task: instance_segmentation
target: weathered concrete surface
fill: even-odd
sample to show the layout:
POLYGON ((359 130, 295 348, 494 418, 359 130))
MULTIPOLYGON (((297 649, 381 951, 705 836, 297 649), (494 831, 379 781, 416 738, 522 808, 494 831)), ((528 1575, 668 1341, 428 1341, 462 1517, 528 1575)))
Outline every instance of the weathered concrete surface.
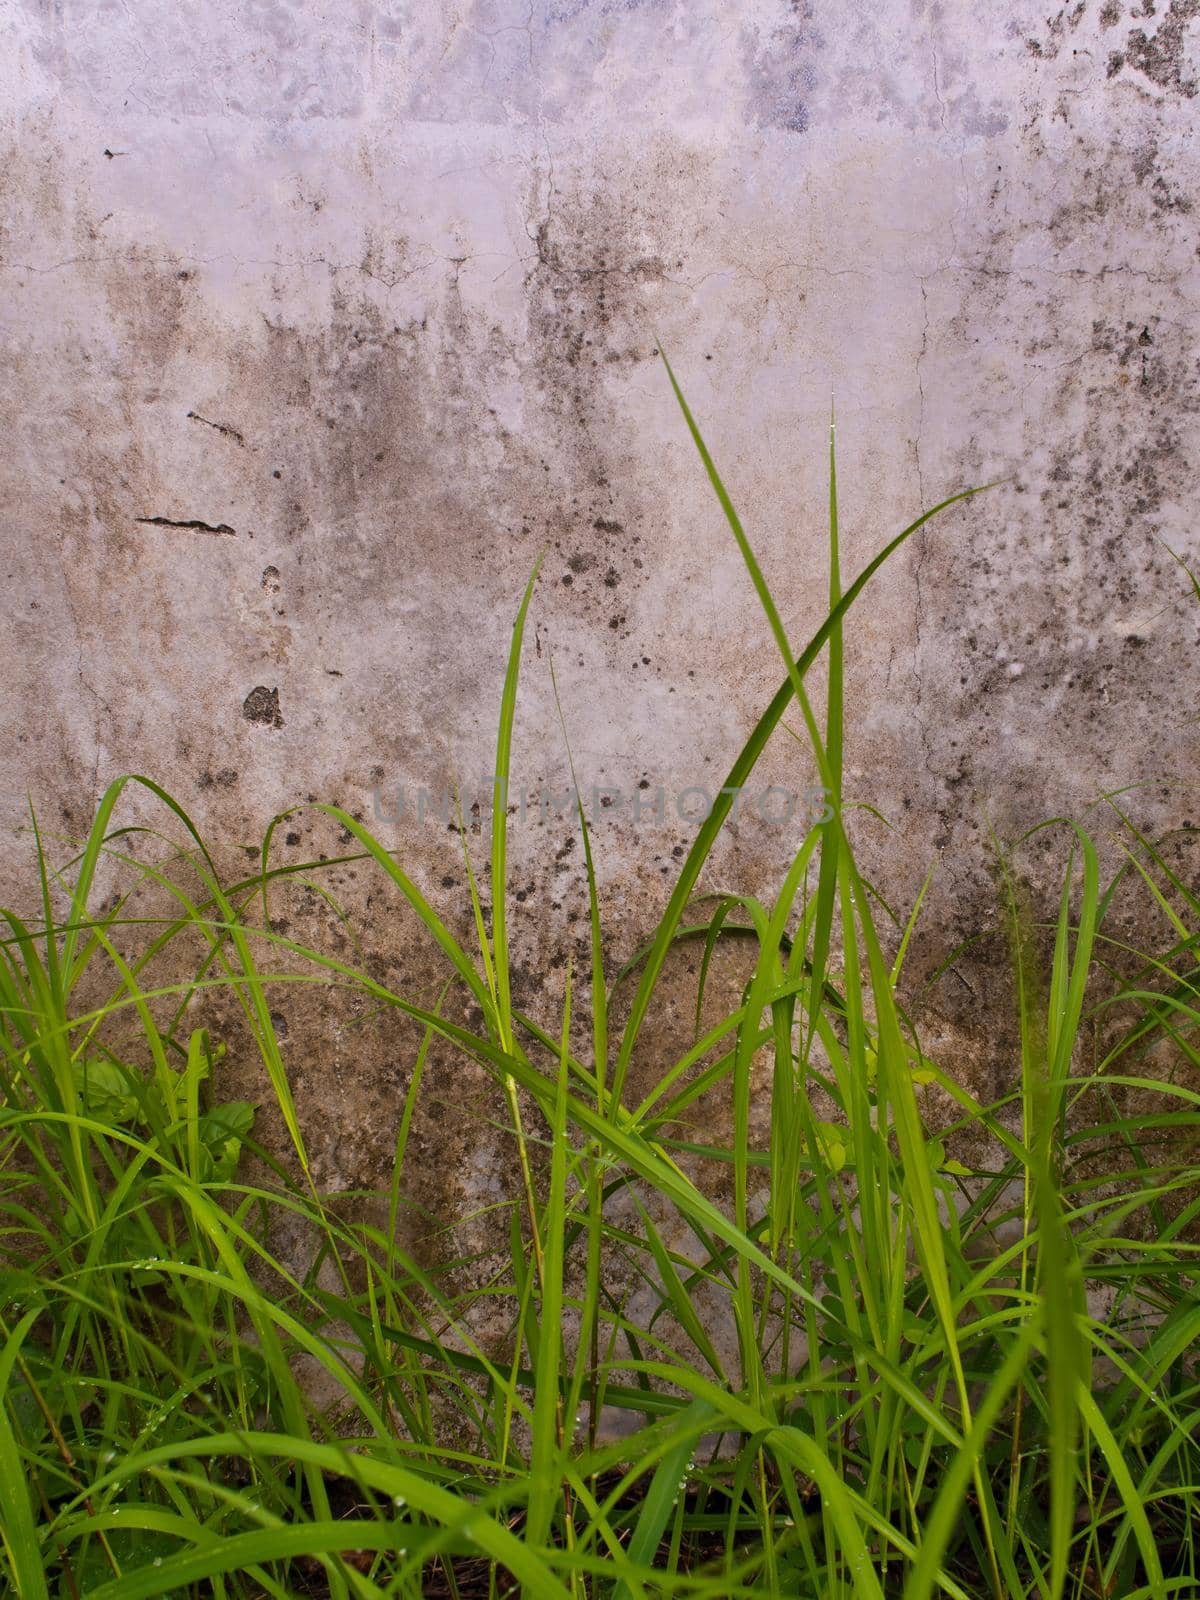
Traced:
MULTIPOLYGON (((822 616, 826 421, 837 398, 846 570, 943 493, 988 478, 1014 481, 922 533, 869 590, 853 626, 848 792, 894 820, 894 834, 862 820, 864 860, 902 906, 939 862, 915 967, 927 969, 993 916, 986 832, 1085 807, 1103 788, 1195 773, 1196 609, 1164 544, 1200 558, 1193 521, 1200 373, 1196 344, 1200 0, 988 8, 963 4, 490 0, 416 4, 262 0, 230 10, 127 0, 5 0, 2 262, 6 786, 0 863, 6 895, 25 897, 17 842, 30 792, 47 827, 77 834, 107 781, 130 768, 163 780, 214 838, 253 845, 274 812, 308 795, 371 815, 371 790, 473 784, 487 772, 511 613, 538 552, 549 551, 533 606, 518 738, 518 781, 564 783, 566 769, 547 668, 552 656, 583 782, 713 787, 781 675, 753 596, 653 353, 663 339, 800 642, 822 616)), ((291 1032, 323 1182, 348 1188, 385 1170, 412 1040, 391 1024, 313 1015, 291 1032)), ((530 1006, 559 992, 563 948, 583 909, 580 864, 566 821, 515 830, 516 952, 530 1006)), ((616 807, 598 818, 599 869, 619 955, 650 927, 689 824, 641 824, 616 807)), ((486 1125, 480 1117, 417 1129, 432 1171, 486 1199, 506 1160, 486 1125)), ((444 823, 380 824, 430 895, 464 913, 461 855, 444 823)), ((376 889, 364 934, 367 958, 431 997, 436 976, 390 896, 376 889)), ((796 838, 748 821, 708 881, 767 885, 796 838)), ((932 1011, 934 1040, 988 1058, 968 966, 932 1011)), ((301 814, 279 838, 284 859, 335 846, 318 821, 301 814)), ((1151 825, 1192 816, 1186 791, 1153 789, 1138 804, 1151 825)), ((767 774, 800 789, 815 777, 785 740, 767 774)), ((361 916, 366 874, 339 873, 336 892, 361 916)), ((345 937, 312 900, 294 929, 345 937)))

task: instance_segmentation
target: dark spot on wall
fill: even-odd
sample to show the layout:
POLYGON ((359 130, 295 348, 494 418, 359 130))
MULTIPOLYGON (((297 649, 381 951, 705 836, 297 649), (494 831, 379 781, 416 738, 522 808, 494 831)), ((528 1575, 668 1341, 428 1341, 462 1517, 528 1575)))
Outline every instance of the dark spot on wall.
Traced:
POLYGON ((1151 191, 1151 196, 1157 212, 1174 212, 1184 215, 1190 214, 1193 208, 1191 199, 1177 190, 1172 189, 1161 173, 1156 175, 1151 191))
POLYGON ((279 693, 277 688, 268 689, 264 686, 256 686, 249 692, 243 703, 242 714, 247 721, 277 728, 283 727, 284 723, 280 712, 279 693))
MULTIPOLYGON (((1186 54, 1186 31, 1188 23, 1200 16, 1200 0, 1171 0, 1166 14, 1155 33, 1149 36, 1143 29, 1132 30, 1127 37, 1123 63, 1138 71, 1165 91, 1186 98, 1195 98, 1200 90, 1196 77, 1187 70, 1186 54)), ((1110 60, 1109 77, 1121 68, 1112 64, 1118 59, 1115 55, 1110 60)))
POLYGON ((210 789, 216 787, 230 788, 238 782, 238 774, 236 770, 228 768, 221 768, 214 772, 207 769, 199 775, 198 782, 201 789, 210 789))

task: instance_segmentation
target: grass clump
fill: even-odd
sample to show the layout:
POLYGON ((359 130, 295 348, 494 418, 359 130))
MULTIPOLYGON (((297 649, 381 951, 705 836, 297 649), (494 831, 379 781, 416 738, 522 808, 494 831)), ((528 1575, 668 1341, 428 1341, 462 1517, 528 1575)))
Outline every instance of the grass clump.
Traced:
MULTIPOLYGON (((513 1001, 505 882, 507 806, 494 806, 488 873, 468 872, 472 949, 360 820, 328 806, 359 857, 406 899, 446 968, 441 1001, 420 1006, 354 961, 291 942, 267 914, 269 889, 321 865, 273 866, 271 825, 255 873, 225 882, 185 811, 148 779, 121 780, 107 791, 82 850, 57 869, 39 837, 40 914, 7 917, 0 971, 0 1535, 6 1591, 21 1597, 274 1596, 837 1597, 1176 1597, 1200 1594, 1196 1255, 1198 1102, 1194 1082, 1200 903, 1168 856, 1114 805, 1126 856, 1107 884, 1090 833, 1067 822, 1058 911, 1045 923, 1027 906, 1015 853, 996 847, 1021 1040, 1010 1093, 984 1104, 925 1050, 904 1002, 904 961, 916 916, 893 925, 856 864, 842 807, 844 618, 875 570, 923 524, 976 491, 955 495, 902 531, 848 586, 842 583, 831 434, 828 616, 798 655, 679 388, 682 411, 762 605, 785 674, 683 863, 658 926, 629 971, 609 973, 587 818, 577 814, 589 888, 590 970, 569 974, 561 1016, 530 1018, 513 1001), (392 1184, 352 1221, 315 1184, 271 999, 289 983, 348 991, 415 1021, 421 1035, 397 1118, 392 1184), (463 1289, 450 1261, 423 1263, 402 1241, 406 1145, 434 1044, 490 1073, 517 1159, 502 1269, 463 1289), (732 804, 793 701, 832 807, 805 838, 773 898, 697 898, 701 875, 732 804), (630 1072, 674 947, 699 934, 706 954, 735 937, 754 957, 741 997, 633 1101, 630 1072), (221 1050, 198 1020, 219 997, 253 1043, 291 1150, 269 1152, 254 1141, 255 1107, 222 1097, 221 1050), (147 865, 115 812, 128 782, 153 793, 184 839, 168 866, 147 865), (1133 884, 1170 923, 1166 949, 1134 952, 1109 928, 1115 896, 1133 884), (685 1138, 687 1113, 717 1106, 729 1119, 729 1142, 685 1138), (730 1204, 716 1204, 696 1179, 698 1160, 728 1173, 730 1204), (1146 1056, 1166 1043, 1179 1072, 1151 1072, 1146 1056), (821 658, 827 695, 814 706, 806 678, 821 658), (751 1115, 765 1069, 770 1118, 751 1115), (303 1268, 275 1241, 306 1240, 303 1268), (736 1357, 723 1354, 717 1323, 735 1330, 736 1357), (505 1338, 479 1333, 502 1309, 505 1338), (102 874, 127 886, 101 903, 102 874), (455 1021, 457 996, 483 1021, 455 1021)), ((503 691, 495 772, 506 794, 523 633, 536 573, 518 611, 503 691)))

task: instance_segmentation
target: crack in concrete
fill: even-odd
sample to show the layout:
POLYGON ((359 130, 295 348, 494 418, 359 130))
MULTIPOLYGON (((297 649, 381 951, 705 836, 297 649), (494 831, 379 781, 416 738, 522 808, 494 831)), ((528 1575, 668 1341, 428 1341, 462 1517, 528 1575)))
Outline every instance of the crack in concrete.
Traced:
MULTIPOLYGON (((90 697, 95 707, 102 709, 111 719, 114 714, 110 705, 90 680, 85 670, 84 645, 80 620, 65 562, 63 562, 64 589, 68 609, 75 635, 76 655, 76 676, 81 690, 90 697)), ((101 744, 97 717, 93 717, 92 730, 93 754, 91 792, 88 798, 89 815, 99 801, 99 775, 101 744)))
POLYGON ((135 517, 135 521, 140 524, 184 530, 192 530, 211 535, 237 536, 235 529, 226 523, 211 524, 200 519, 172 519, 160 515, 135 517))
POLYGON ((948 132, 948 127, 945 103, 941 92, 939 80, 939 67, 936 40, 935 36, 931 32, 930 43, 932 70, 932 84, 942 130, 948 132))
POLYGON ((218 422, 211 421, 193 410, 189 410, 186 415, 188 420, 192 420, 202 424, 235 442, 240 447, 245 448, 245 439, 241 432, 229 425, 218 422))

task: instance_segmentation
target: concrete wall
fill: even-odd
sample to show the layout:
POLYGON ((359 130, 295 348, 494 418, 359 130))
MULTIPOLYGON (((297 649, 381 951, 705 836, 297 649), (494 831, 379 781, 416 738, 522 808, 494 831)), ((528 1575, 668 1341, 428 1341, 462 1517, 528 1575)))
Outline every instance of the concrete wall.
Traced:
MULTIPOLYGON (((713 786, 780 677, 768 634, 653 352, 668 348, 799 641, 823 615, 825 423, 837 399, 846 568, 852 572, 923 506, 969 481, 1014 480, 917 537, 862 602, 850 652, 852 729, 847 790, 897 823, 894 834, 862 820, 863 857, 902 905, 939 862, 917 963, 928 967, 992 916, 986 833, 1085 805, 1105 786, 1195 771, 1196 609, 1163 543, 1200 559, 1193 518, 1200 370, 1196 345, 1200 0, 1087 0, 1063 9, 906 0, 673 0, 249 0, 236 7, 147 0, 5 0, 2 268, 6 784, 0 869, 14 895, 27 790, 49 830, 79 832, 106 782, 131 768, 162 780, 218 840, 253 846, 274 811, 311 795, 371 815, 371 796, 487 775, 510 617, 538 552, 549 552, 533 608, 518 740, 519 781, 563 784, 566 771, 547 668, 552 656, 584 784, 713 786)), ((324 1179, 365 1182, 387 1158, 409 1040, 315 1021, 294 1068, 322 1109, 324 1179)), ((567 823, 516 830, 517 950, 528 1000, 554 996, 583 901, 567 823)), ((602 814, 597 847, 619 954, 649 928, 689 824, 602 814)), ((376 966, 428 994, 435 979, 389 899, 349 871, 337 879, 376 966)), ((462 910, 462 856, 442 822, 380 824, 429 893, 462 910)), ((766 884, 796 840, 749 817, 710 880, 766 884)), ((970 974, 933 1003, 933 1036, 987 1050, 970 974)), ((306 814, 279 841, 284 859, 335 846, 306 814)), ((1151 824, 1188 817, 1188 800, 1155 790, 1138 803, 1151 824)), ((785 741, 767 775, 800 788, 816 776, 785 741)), ((310 899, 292 926, 348 935, 310 899)))

